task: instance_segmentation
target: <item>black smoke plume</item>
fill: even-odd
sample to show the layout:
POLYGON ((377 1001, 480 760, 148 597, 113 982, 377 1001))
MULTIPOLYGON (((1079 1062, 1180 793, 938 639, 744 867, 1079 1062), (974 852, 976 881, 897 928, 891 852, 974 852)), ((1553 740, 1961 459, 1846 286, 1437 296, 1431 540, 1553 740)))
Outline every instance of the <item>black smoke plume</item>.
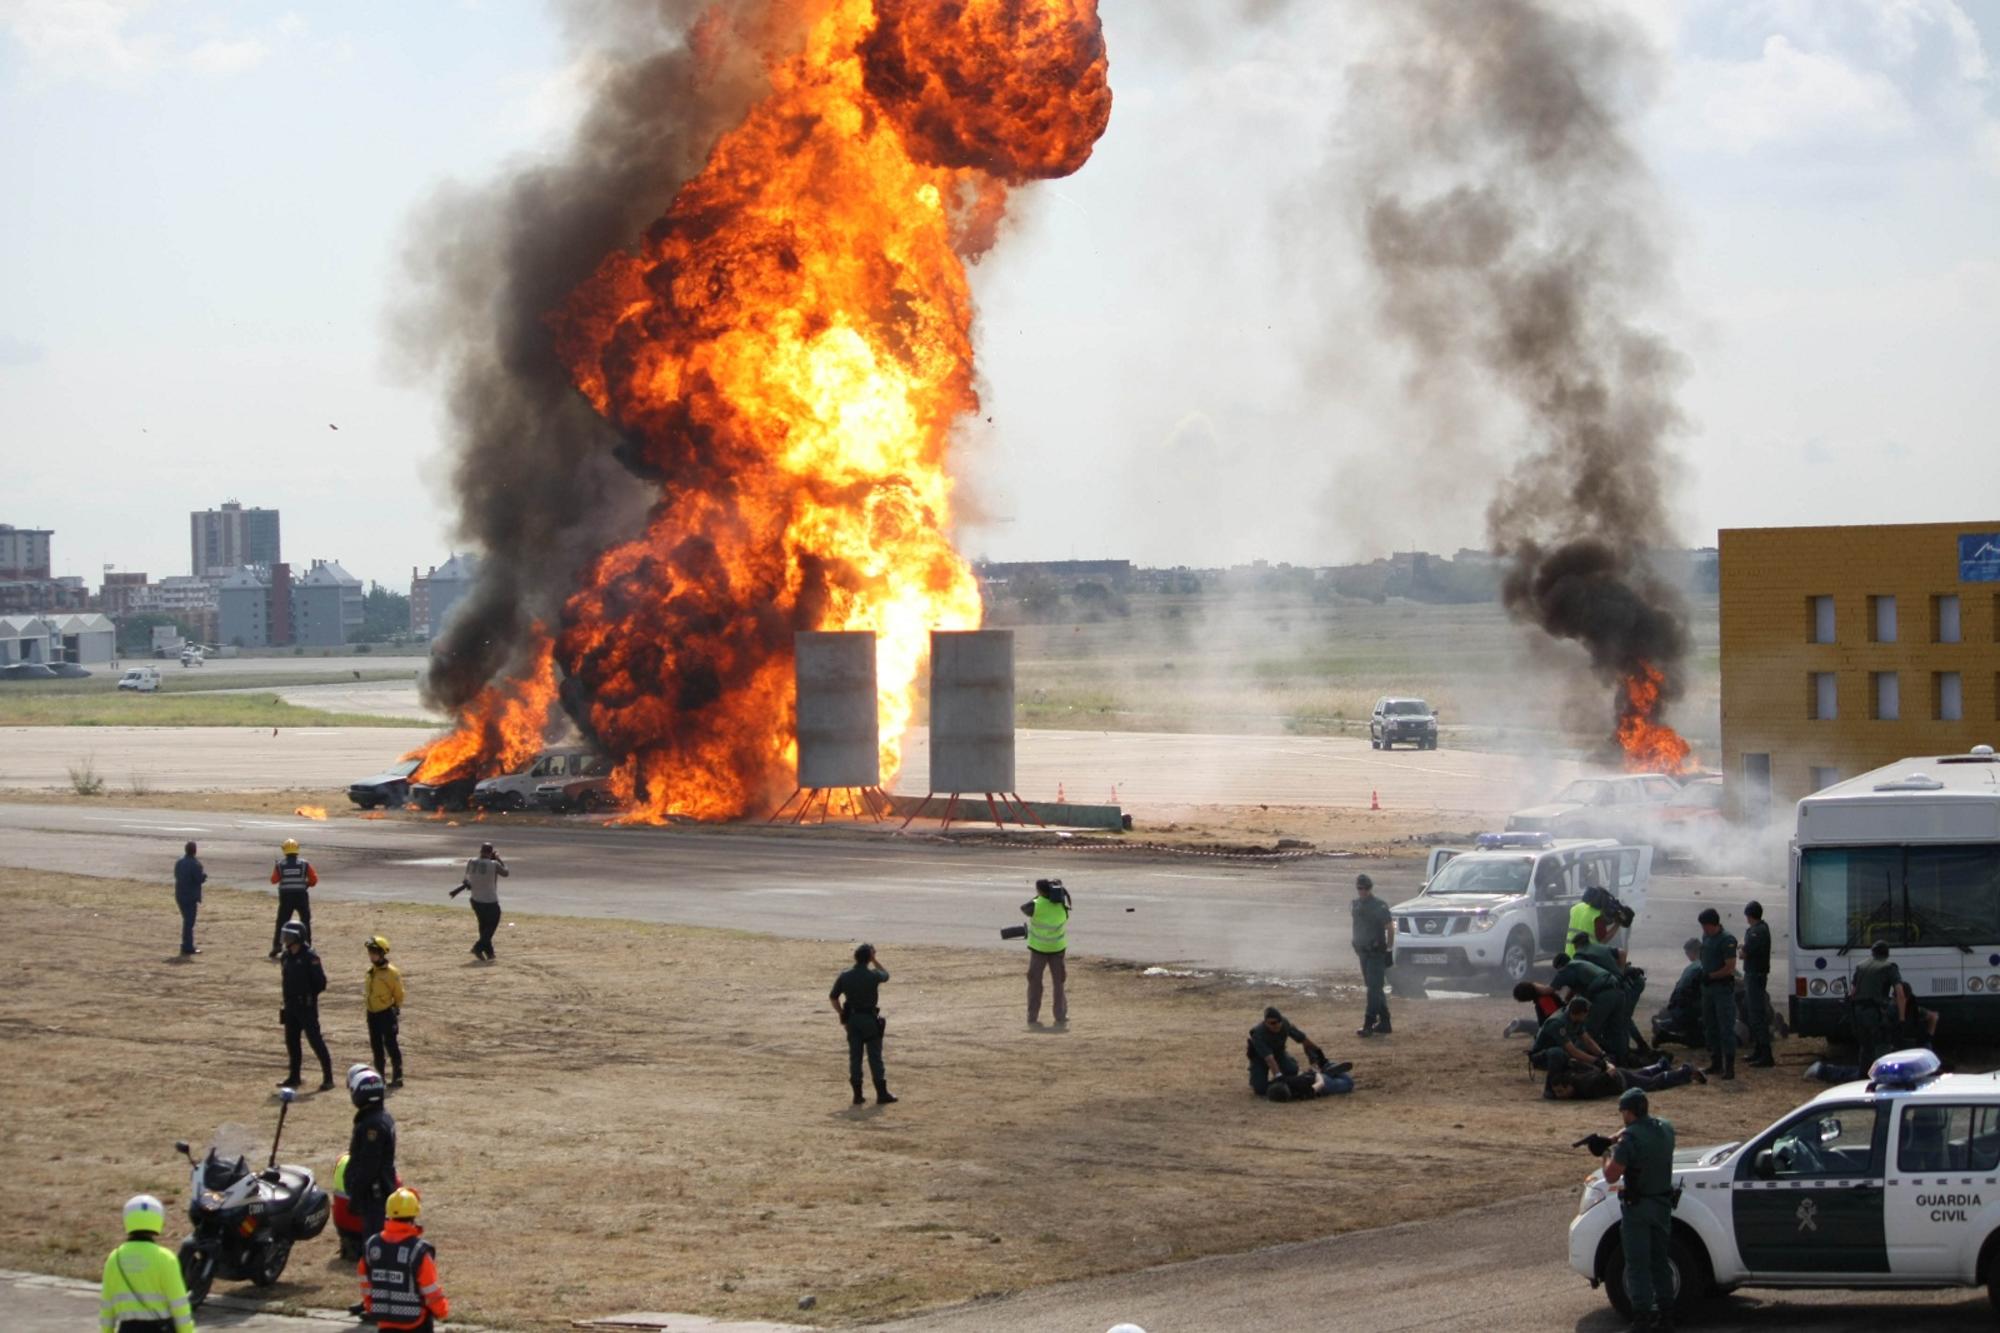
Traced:
POLYGON ((410 292, 393 317, 397 348, 419 368, 439 373, 446 384, 456 536, 482 556, 475 586, 432 649, 425 695, 431 704, 454 712, 488 682, 517 670, 537 620, 552 629, 578 573, 601 548, 637 534, 658 491, 634 477, 615 429, 589 407, 554 354, 546 316, 613 251, 651 223, 763 89, 758 51, 788 39, 762 0, 573 0, 564 10, 586 81, 587 107, 566 147, 553 158, 526 162, 485 186, 448 186, 418 213, 406 255, 410 292))
MULTIPOLYGON (((1393 32, 1384 56, 1356 68, 1355 104, 1373 124, 1363 227, 1384 323, 1413 354, 1409 393, 1464 398, 1466 389, 1495 388, 1517 411, 1525 447, 1487 509, 1489 540, 1507 562, 1502 595, 1511 614, 1549 635, 1581 643, 1597 676, 1614 687, 1650 667, 1659 673, 1662 705, 1680 697, 1690 641, 1681 593, 1648 570, 1648 556, 1673 540, 1665 493, 1675 470, 1667 444, 1682 423, 1674 397, 1685 370, 1678 354, 1638 316, 1657 295, 1663 272, 1651 180, 1629 137, 1629 122, 1655 83, 1655 59, 1642 33, 1618 15, 1562 8, 1551 0, 1401 0, 1378 9, 1393 32)), ((1631 706, 1621 687, 1614 692, 1620 715, 1631 706)))

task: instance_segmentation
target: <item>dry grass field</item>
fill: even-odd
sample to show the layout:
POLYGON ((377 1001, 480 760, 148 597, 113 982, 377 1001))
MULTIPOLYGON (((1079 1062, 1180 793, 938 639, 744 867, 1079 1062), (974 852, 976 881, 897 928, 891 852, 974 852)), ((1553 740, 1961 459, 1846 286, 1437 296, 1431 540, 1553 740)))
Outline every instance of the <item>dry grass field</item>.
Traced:
MULTIPOLYGON (((902 1104, 849 1110, 842 1038, 823 997, 851 945, 604 921, 508 916, 495 967, 470 962, 471 913, 434 907, 326 902, 314 922, 332 984, 323 1006, 337 1071, 364 1055, 361 939, 378 930, 391 936, 409 988, 403 1031, 410 1083, 394 1096, 404 1176, 420 1189, 453 1307, 467 1322, 554 1330, 582 1316, 639 1308, 849 1324, 992 1292, 1416 1218, 1579 1181, 1591 1165, 1569 1142, 1616 1121, 1611 1106, 1544 1104, 1525 1074, 1521 1042, 1496 1036, 1518 1007, 1503 999, 1402 1004, 1395 1038, 1354 1049, 1359 995, 1331 975, 1303 994, 1076 960, 1070 1033, 1025 1030, 1019 959, 996 953, 913 948, 887 954, 890 1081, 902 1104), (1331 1102, 1272 1107, 1244 1086, 1243 1033, 1270 1001, 1357 1069, 1358 1093, 1331 1102)), ((170 1145, 231 1121, 267 1137, 283 1066, 269 896, 211 890, 194 961, 176 958, 177 918, 165 885, 7 871, 0 1007, 9 1073, 0 1083, 0 1265, 91 1277, 115 1239, 117 1203, 143 1189, 168 1201, 170 1243, 182 1233, 187 1176, 170 1145)), ((1662 1095, 1685 1144, 1736 1136, 1798 1101, 1801 1047, 1776 1072, 1662 1095)), ((329 1171, 352 1115, 343 1094, 308 1095, 292 1111, 282 1157, 329 1171)), ((352 1281, 329 1235, 300 1249, 273 1297, 297 1306, 345 1306, 352 1281)), ((1523 1237, 1540 1254, 1561 1241, 1523 1237)))

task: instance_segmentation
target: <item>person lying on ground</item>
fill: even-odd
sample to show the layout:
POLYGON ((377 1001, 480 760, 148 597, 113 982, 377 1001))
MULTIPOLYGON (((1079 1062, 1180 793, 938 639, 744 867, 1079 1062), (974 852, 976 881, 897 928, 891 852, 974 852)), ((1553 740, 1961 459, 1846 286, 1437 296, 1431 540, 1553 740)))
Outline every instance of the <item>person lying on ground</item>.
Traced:
POLYGON ((1325 1060, 1324 1052, 1274 1006, 1264 1010, 1263 1019, 1249 1031, 1246 1047, 1250 1086, 1255 1095, 1264 1095, 1273 1079, 1300 1074, 1298 1063, 1286 1051, 1286 1043, 1292 1039, 1299 1042, 1310 1064, 1317 1066, 1325 1060))
POLYGON ((1280 1076, 1270 1082, 1265 1095, 1268 1100, 1279 1103, 1348 1094, 1354 1090, 1354 1081, 1349 1072, 1353 1066, 1352 1062, 1335 1062, 1323 1058, 1316 1063, 1312 1071, 1280 1076))
POLYGON ((1636 1088, 1649 1093, 1694 1082, 1707 1083, 1707 1076, 1690 1064, 1673 1065, 1669 1060, 1662 1059, 1645 1068, 1626 1070, 1610 1064, 1603 1068, 1575 1067, 1552 1072, 1543 1097, 1554 1100, 1584 1100, 1615 1096, 1630 1088, 1636 1088))

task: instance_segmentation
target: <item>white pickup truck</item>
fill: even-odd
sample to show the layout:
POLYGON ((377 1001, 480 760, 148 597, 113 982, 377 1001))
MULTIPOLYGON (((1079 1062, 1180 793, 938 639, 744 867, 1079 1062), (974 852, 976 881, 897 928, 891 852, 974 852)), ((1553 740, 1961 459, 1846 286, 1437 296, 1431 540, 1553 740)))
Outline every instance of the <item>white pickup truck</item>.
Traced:
POLYGON ((1529 976, 1533 967, 1565 947, 1569 914, 1589 886, 1603 886, 1636 913, 1644 909, 1653 849, 1604 839, 1559 840, 1546 833, 1482 834, 1475 848, 1435 848, 1429 857, 1424 888, 1415 896, 1395 905, 1395 979, 1413 989, 1421 978, 1478 978, 1504 991, 1529 976))

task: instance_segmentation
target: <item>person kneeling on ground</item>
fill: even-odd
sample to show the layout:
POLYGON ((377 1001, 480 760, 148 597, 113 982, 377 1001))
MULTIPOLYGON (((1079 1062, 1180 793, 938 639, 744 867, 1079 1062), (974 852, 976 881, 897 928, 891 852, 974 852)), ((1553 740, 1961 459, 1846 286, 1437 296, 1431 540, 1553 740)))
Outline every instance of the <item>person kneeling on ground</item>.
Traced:
POLYGON ((1279 1076, 1271 1081, 1265 1094, 1268 1100, 1281 1103, 1296 1100, 1304 1100, 1352 1093, 1355 1085, 1351 1076, 1352 1062, 1336 1062, 1323 1058, 1316 1062, 1311 1072, 1279 1076))
POLYGON ((1699 961, 1700 937, 1691 937, 1683 943, 1687 962, 1670 993, 1666 1006, 1652 1017, 1653 1043, 1656 1047, 1671 1042, 1694 1048, 1702 1045, 1704 1038, 1701 1022, 1700 1001, 1703 970, 1699 961))
POLYGON ((1255 1095, 1264 1096, 1274 1080, 1301 1074, 1297 1061, 1285 1051, 1289 1039, 1299 1042, 1310 1064, 1316 1067, 1325 1062, 1324 1052, 1275 1007, 1268 1007, 1260 1023, 1250 1029, 1245 1052, 1249 1063, 1249 1084, 1255 1095))
POLYGON ((1535 1036, 1547 1020, 1560 1012, 1563 1006, 1552 987, 1536 982, 1524 980, 1513 987, 1513 996, 1517 1001, 1533 1006, 1533 1016, 1513 1019, 1502 1032, 1503 1039, 1518 1035, 1535 1036))
POLYGON ((1707 1076, 1688 1062, 1675 1065, 1664 1058, 1646 1068, 1626 1070, 1609 1064, 1603 1068, 1575 1067, 1551 1073, 1547 1094, 1554 1100, 1587 1100, 1618 1095, 1628 1089, 1654 1092, 1692 1082, 1707 1083, 1707 1076))
POLYGON ((1574 1067, 1595 1068, 1609 1063, 1604 1052, 1587 1030, 1591 1005, 1586 998, 1579 996, 1570 1001, 1567 1007, 1546 1020, 1537 1033, 1528 1058, 1532 1067, 1547 1072, 1543 1097, 1552 1100, 1551 1085, 1556 1074, 1574 1067))

